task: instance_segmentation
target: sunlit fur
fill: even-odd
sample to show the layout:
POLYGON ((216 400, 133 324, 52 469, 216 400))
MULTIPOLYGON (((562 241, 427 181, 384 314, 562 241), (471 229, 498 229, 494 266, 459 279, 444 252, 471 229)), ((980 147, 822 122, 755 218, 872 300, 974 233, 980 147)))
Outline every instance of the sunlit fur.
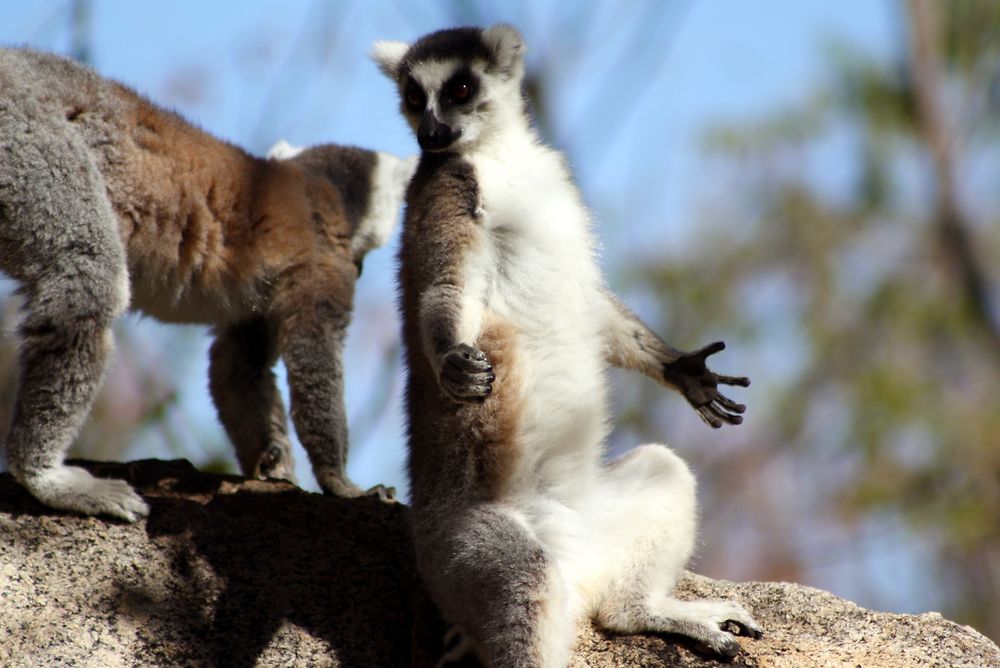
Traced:
POLYGON ((131 91, 69 60, 27 50, 0 49, 0 270, 17 281, 26 301, 20 326, 19 381, 11 425, 4 444, 8 468, 37 499, 54 508, 133 520, 147 512, 146 503, 123 481, 99 479, 62 461, 87 416, 112 354, 111 323, 129 307, 166 322, 210 325, 215 339, 210 351, 209 390, 246 476, 295 479, 284 405, 272 369, 280 355, 288 373, 292 420, 323 490, 345 496, 363 493, 346 478, 347 425, 341 352, 351 313, 355 283, 366 252, 387 240, 414 165, 387 154, 331 145, 296 150, 284 145, 275 150, 286 159, 260 159, 213 137, 131 91))
MULTIPOLYGON (((645 369, 662 369, 662 361, 640 342, 659 340, 607 290, 598 266, 590 218, 561 155, 541 143, 532 129, 522 96, 523 65, 521 36, 509 26, 434 33, 409 46, 393 42, 378 43, 372 56, 404 96, 411 77, 426 93, 427 107, 442 122, 461 130, 461 137, 448 148, 424 153, 409 190, 400 259, 401 303, 408 370, 409 459, 416 550, 421 574, 440 610, 462 639, 446 660, 469 648, 488 666, 565 666, 579 621, 589 617, 611 631, 684 633, 720 654, 733 655, 740 646, 721 626, 732 619, 753 635, 757 624, 739 604, 722 601, 681 602, 669 596, 694 547, 696 527, 695 481, 686 464, 664 445, 644 445, 608 465, 602 461, 610 421, 605 367, 615 362, 645 369), (462 67, 479 77, 478 97, 461 106, 442 106, 440 86, 462 67)), ((415 131, 427 109, 411 109, 404 99, 402 109, 415 131)))

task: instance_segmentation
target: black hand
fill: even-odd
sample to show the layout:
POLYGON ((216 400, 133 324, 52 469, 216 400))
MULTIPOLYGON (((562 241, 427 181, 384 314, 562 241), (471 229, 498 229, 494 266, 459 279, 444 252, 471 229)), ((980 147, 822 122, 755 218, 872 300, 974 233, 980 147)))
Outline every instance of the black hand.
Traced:
POLYGON ((492 384, 495 378, 491 364, 483 352, 466 344, 458 344, 445 353, 442 357, 440 380, 442 386, 456 401, 483 401, 492 391, 492 384))
POLYGON ((721 394, 717 389, 720 384, 746 387, 750 385, 749 378, 719 375, 708 369, 705 358, 725 349, 725 344, 720 341, 708 345, 692 353, 684 353, 675 361, 664 365, 663 372, 665 380, 679 390, 706 423, 715 428, 719 428, 725 423, 736 425, 741 424, 746 407, 733 401, 721 394))

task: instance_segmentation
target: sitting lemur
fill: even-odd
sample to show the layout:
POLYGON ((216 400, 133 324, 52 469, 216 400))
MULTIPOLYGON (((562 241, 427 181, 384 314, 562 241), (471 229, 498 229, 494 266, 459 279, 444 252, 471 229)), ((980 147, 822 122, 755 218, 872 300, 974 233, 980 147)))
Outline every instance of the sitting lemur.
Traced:
POLYGON ((373 59, 399 89, 402 111, 423 151, 408 193, 399 261, 400 300, 408 377, 406 391, 413 530, 419 572, 452 631, 450 648, 441 663, 471 653, 490 668, 565 667, 579 622, 587 617, 613 632, 660 632, 686 635, 721 655, 734 656, 740 647, 733 633, 758 636, 760 627, 743 607, 733 601, 680 600, 670 595, 696 543, 695 481, 687 465, 665 445, 643 445, 607 465, 603 461, 609 416, 606 367, 617 366, 641 372, 682 393, 709 425, 739 424, 745 408, 718 392, 719 384, 748 386, 747 378, 718 375, 706 368, 706 358, 724 348, 720 342, 686 354, 667 345, 606 288, 597 261, 591 219, 561 155, 540 142, 526 112, 522 38, 515 28, 501 26, 441 30, 411 43, 376 42, 373 59))

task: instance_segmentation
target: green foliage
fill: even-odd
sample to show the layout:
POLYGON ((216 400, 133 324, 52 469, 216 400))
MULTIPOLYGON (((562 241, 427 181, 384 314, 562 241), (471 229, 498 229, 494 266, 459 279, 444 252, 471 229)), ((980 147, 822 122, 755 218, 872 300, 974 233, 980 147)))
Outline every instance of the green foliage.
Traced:
MULTIPOLYGON (((640 278, 671 297, 670 314, 696 313, 712 332, 724 332, 732 348, 766 359, 785 357, 780 375, 765 366, 766 394, 754 394, 751 419, 741 451, 771 453, 757 460, 746 456, 744 476, 755 481, 745 494, 774 497, 749 503, 772 510, 771 524, 789 523, 796 510, 772 472, 777 459, 806 474, 808 494, 827 514, 820 522, 846 527, 850 538, 863 517, 886 517, 918 542, 933 545, 937 573, 926 578, 949 613, 1000 639, 995 606, 1000 597, 1000 335, 989 315, 975 312, 963 274, 972 271, 984 282, 989 304, 998 307, 995 261, 998 236, 997 200, 958 188, 960 212, 953 222, 972 238, 975 266, 964 266, 943 231, 941 198, 948 188, 930 162, 932 140, 922 119, 912 52, 902 48, 898 62, 887 64, 841 44, 828 50, 829 76, 799 107, 711 133, 705 144, 729 179, 730 201, 714 207, 702 224, 704 242, 668 266, 648 265, 640 278), (853 188, 832 189, 813 167, 833 136, 850 137, 837 148, 853 175, 853 188)), ((1000 90, 1000 8, 997 3, 941 2, 936 43, 944 74, 934 95, 941 101, 952 136, 950 157, 959 180, 978 155, 1000 153, 1000 138, 994 133, 996 96, 985 101, 983 91, 1000 90)), ((807 563, 812 547, 788 542, 759 551, 757 559, 807 563)), ((671 339, 692 342, 702 333, 661 327, 671 339)), ((1000 178, 996 159, 974 163, 1000 178)))

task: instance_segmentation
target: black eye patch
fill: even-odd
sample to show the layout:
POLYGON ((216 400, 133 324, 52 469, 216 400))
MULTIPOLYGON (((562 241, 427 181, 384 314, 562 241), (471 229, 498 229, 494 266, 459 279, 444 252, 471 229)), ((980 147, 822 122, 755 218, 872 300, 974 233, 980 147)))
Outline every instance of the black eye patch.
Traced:
POLYGON ((426 104, 427 98, 426 94, 417 82, 413 78, 409 78, 405 86, 403 94, 404 102, 407 108, 412 111, 418 112, 423 110, 426 104))
POLYGON ((479 88, 479 82, 477 77, 468 69, 462 69, 457 72, 446 82, 442 88, 442 98, 451 104, 456 105, 462 105, 471 101, 475 96, 479 88))

